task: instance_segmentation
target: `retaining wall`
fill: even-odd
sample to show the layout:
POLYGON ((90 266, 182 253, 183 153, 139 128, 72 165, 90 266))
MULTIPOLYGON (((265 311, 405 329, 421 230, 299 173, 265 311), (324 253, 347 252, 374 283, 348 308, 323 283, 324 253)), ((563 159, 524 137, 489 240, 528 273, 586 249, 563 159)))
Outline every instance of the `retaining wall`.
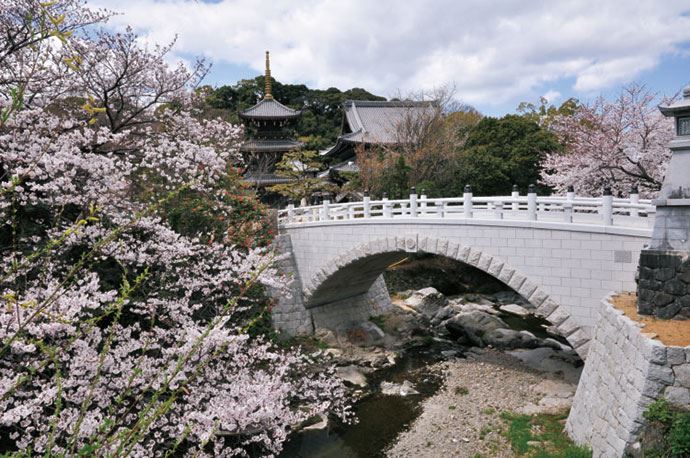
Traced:
POLYGON ((676 404, 686 405, 690 404, 690 347, 676 347, 668 346, 645 335, 639 324, 611 305, 609 295, 602 304, 585 366, 566 425, 566 430, 576 443, 591 446, 594 457, 621 457, 635 449, 638 437, 645 423, 643 413, 649 404, 664 396, 676 404))

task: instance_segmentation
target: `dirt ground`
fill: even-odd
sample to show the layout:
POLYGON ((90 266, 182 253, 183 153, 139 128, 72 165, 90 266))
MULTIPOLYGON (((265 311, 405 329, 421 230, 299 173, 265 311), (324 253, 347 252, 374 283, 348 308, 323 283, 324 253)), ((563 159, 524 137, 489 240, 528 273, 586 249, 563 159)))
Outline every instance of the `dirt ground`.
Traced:
POLYGON ((638 322, 644 324, 643 332, 650 334, 656 334, 656 339, 669 346, 690 346, 690 321, 686 320, 665 320, 656 318, 651 316, 639 315, 636 308, 637 298, 636 294, 632 293, 622 293, 612 298, 612 304, 618 309, 624 312, 624 314, 633 320, 638 322))

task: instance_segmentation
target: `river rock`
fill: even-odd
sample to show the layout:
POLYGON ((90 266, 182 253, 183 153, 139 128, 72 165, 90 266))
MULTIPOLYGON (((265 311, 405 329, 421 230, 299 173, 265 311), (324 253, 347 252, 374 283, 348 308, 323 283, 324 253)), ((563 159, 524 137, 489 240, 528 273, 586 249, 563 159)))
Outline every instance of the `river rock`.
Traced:
POLYGON ((365 376, 360 370, 357 366, 351 365, 350 366, 338 367, 336 370, 336 376, 345 382, 356 386, 365 387, 367 386, 367 381, 365 376))
POLYGON ((385 381, 381 383, 380 388, 382 394, 387 395, 393 395, 406 396, 410 395, 419 394, 412 383, 406 380, 399 384, 385 381))
POLYGON ((451 303, 439 309, 432 319, 432 324, 435 325, 452 317, 458 313, 462 311, 462 307, 455 304, 451 303))
POLYGON ((316 414, 317 420, 316 422, 304 427, 303 430, 320 430, 325 429, 328 425, 328 420, 327 416, 321 413, 317 413, 319 414, 316 414))
POLYGON ((478 311, 494 315, 498 315, 498 310, 494 306, 490 304, 486 304, 474 303, 468 303, 462 304, 461 308, 463 312, 469 312, 478 311))
POLYGON ((347 338, 353 344, 366 347, 379 345, 383 343, 386 334, 375 324, 369 321, 364 321, 353 326, 346 331, 347 338))
POLYGON ((423 314, 430 319, 438 312, 440 308, 444 307, 448 302, 447 298, 433 287, 428 287, 415 292, 407 299, 405 301, 406 305, 423 314))
POLYGON ((326 328, 317 328, 314 332, 314 337, 330 347, 337 347, 339 344, 336 334, 331 330, 326 328))
POLYGON ((517 315, 523 317, 528 315, 531 313, 527 309, 515 303, 511 303, 500 306, 501 311, 517 315))
POLYGON ((469 312, 462 312, 447 321, 445 325, 450 334, 457 338, 466 338, 474 344, 480 346, 486 346, 484 339, 485 335, 491 331, 502 328, 508 328, 507 324, 499 318, 488 313, 480 311, 473 311, 469 312))
POLYGON ((484 341, 487 345, 491 345, 496 348, 505 349, 528 348, 536 348, 540 346, 540 339, 527 331, 517 331, 510 329, 499 328, 488 332, 483 338, 484 341))
POLYGON ((501 291, 496 293, 492 296, 494 300, 498 303, 502 304, 513 303, 520 303, 525 300, 517 293, 513 291, 507 290, 505 291, 501 291))

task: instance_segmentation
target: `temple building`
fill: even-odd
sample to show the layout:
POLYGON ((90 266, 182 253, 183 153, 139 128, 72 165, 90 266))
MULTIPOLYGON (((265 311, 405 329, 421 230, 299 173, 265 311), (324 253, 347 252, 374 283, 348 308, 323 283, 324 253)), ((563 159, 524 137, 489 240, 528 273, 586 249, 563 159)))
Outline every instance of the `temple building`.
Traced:
POLYGON ((438 101, 372 101, 348 100, 343 103, 343 112, 342 133, 338 138, 336 145, 325 153, 325 157, 330 158, 333 164, 331 172, 343 170, 348 171, 356 171, 353 167, 356 156, 356 147, 364 147, 379 146, 394 147, 406 141, 399 131, 401 125, 407 122, 414 123, 426 117, 431 118, 439 108, 438 101))
POLYGON ((268 186, 289 182, 286 178, 275 175, 275 164, 280 161, 284 153, 302 148, 303 144, 293 138, 293 133, 294 124, 302 114, 302 110, 293 110, 274 99, 271 90, 271 78, 269 52, 266 50, 265 65, 265 89, 263 98, 256 105, 238 114, 244 123, 248 139, 241 145, 240 150, 247 165, 247 170, 244 177, 246 181, 260 189, 268 186))

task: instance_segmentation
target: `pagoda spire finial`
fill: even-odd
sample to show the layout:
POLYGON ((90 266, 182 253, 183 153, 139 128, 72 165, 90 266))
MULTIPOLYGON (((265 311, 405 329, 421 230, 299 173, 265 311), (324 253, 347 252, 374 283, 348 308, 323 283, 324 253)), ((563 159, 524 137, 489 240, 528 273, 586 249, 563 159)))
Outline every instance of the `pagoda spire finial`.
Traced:
POLYGON ((271 78, 270 65, 269 52, 267 49, 265 56, 265 88, 264 99, 273 99, 272 93, 271 78))

